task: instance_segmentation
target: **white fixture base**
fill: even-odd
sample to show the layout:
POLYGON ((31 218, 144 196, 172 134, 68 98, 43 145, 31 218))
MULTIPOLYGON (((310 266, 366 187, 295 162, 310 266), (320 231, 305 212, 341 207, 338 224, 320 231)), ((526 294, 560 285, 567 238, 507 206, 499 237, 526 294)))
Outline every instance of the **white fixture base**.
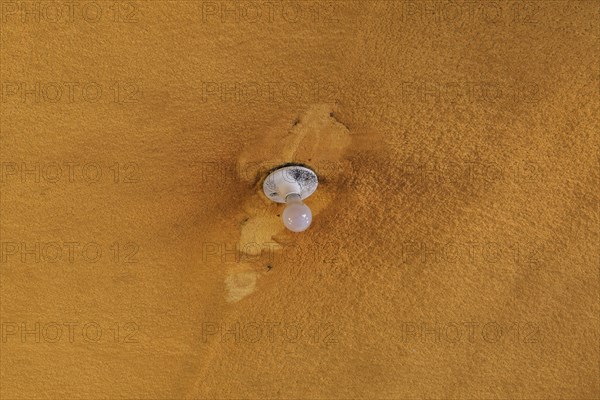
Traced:
POLYGON ((287 196, 294 193, 299 194, 301 199, 303 200, 313 194, 317 188, 318 184, 318 179, 316 173, 305 167, 292 165, 280 168, 270 173, 265 180, 263 184, 263 191, 268 198, 279 203, 285 203, 287 196))

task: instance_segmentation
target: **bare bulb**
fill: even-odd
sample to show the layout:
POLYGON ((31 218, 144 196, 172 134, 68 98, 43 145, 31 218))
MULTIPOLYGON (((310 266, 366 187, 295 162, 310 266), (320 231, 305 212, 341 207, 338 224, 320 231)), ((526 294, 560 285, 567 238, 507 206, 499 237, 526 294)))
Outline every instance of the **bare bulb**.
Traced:
POLYGON ((312 221, 312 213, 309 207, 304 204, 301 199, 299 194, 294 193, 288 195, 286 198, 286 203, 287 205, 284 210, 282 216, 283 222, 287 229, 294 232, 301 232, 306 230, 310 225, 312 221))
POLYGON ((282 221, 285 227, 293 232, 302 232, 308 229, 312 221, 312 211, 302 201, 313 194, 317 188, 318 184, 318 178, 315 172, 309 168, 299 165, 290 164, 281 167, 269 173, 263 183, 263 191, 266 196, 273 201, 287 204, 282 214, 282 221))

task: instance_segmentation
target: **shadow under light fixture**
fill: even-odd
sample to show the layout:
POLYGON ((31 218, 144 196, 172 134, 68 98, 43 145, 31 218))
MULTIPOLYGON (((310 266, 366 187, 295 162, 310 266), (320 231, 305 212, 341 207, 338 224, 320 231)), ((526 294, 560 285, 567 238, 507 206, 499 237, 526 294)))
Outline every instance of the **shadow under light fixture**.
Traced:
POLYGON ((306 230, 311 225, 312 219, 312 213, 309 207, 304 204, 303 200, 313 194, 317 188, 318 184, 318 179, 316 173, 310 169, 300 165, 287 165, 273 171, 268 175, 263 184, 263 191, 268 198, 278 203, 285 203, 286 206, 282 214, 283 225, 292 232, 301 232, 306 230))

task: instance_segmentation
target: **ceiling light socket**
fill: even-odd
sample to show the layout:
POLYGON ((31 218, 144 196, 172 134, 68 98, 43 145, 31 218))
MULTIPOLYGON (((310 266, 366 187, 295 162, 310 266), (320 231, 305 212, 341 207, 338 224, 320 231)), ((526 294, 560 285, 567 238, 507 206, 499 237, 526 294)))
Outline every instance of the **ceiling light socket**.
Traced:
POLYGON ((282 215, 284 225, 290 230, 294 232, 301 232, 307 229, 310 225, 312 221, 312 214, 310 210, 302 201, 311 195, 316 191, 318 184, 318 177, 314 171, 303 166, 297 165, 289 165, 272 171, 266 178, 263 184, 263 191, 268 198, 278 203, 286 203, 287 205, 282 215))

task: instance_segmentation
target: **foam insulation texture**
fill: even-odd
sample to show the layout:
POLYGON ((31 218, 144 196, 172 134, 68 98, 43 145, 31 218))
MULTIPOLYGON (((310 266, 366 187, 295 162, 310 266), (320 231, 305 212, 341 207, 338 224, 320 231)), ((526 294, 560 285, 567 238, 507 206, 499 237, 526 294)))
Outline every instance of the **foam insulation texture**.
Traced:
POLYGON ((8 399, 216 399, 442 399, 596 399, 600 397, 599 294, 599 194, 600 4, 596 1, 427 1, 140 1, 1 1, 0 6, 0 321, 0 397, 8 399), (313 226, 299 235, 285 230, 280 218, 284 206, 267 200, 261 188, 268 171, 287 162, 308 165, 319 175, 319 189, 305 202, 313 211, 313 226))

